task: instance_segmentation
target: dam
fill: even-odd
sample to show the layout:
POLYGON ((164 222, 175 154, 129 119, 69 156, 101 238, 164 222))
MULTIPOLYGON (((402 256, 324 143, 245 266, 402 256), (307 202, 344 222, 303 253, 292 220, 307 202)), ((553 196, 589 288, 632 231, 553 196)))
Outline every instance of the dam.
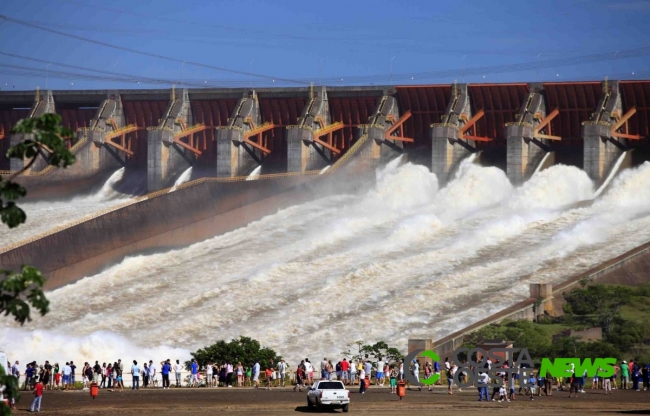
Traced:
MULTIPOLYGON (((26 356, 63 357, 67 354, 129 354, 136 349, 154 355, 187 356, 187 351, 224 337, 251 336, 276 349, 292 362, 311 353, 316 344, 322 354, 338 354, 348 343, 361 339, 405 346, 408 337, 442 337, 527 298, 530 282, 559 283, 650 241, 649 81, 607 81, 566 83, 466 84, 389 87, 328 87, 268 89, 0 92, 3 153, 13 139, 9 129, 18 119, 54 111, 78 134, 70 143, 79 161, 68 170, 50 169, 44 160, 19 179, 31 193, 25 207, 34 224, 1 233, 0 264, 4 269, 32 263, 47 275, 51 312, 20 329, 8 323, 0 334, 3 343, 24 350, 26 356), (311 323, 307 316, 317 309, 323 320, 311 323)), ((21 167, 5 163, 2 174, 7 176, 21 167)))

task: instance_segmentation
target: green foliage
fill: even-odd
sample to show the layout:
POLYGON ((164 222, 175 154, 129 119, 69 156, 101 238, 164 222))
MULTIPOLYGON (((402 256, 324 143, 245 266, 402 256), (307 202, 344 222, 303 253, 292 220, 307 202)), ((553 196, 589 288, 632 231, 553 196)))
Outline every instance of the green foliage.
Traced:
MULTIPOLYGON (((252 367, 257 359, 262 369, 272 367, 280 361, 281 357, 273 350, 267 347, 261 347, 259 341, 253 339, 249 337, 241 337, 228 342, 222 340, 191 353, 191 356, 196 359, 199 366, 203 366, 210 362, 220 364, 227 362, 234 364, 241 362, 244 367, 252 367)), ((189 368, 189 362, 186 362, 186 367, 189 368)))
POLYGON ((45 315, 48 311, 49 303, 41 289, 45 279, 38 269, 30 266, 23 266, 20 273, 4 270, 0 271, 0 274, 7 276, 0 283, 0 313, 6 315, 12 315, 16 321, 22 325, 27 321, 31 321, 30 310, 29 304, 38 311, 41 315, 45 315))
MULTIPOLYGON (((18 380, 17 378, 11 375, 7 375, 3 366, 0 366, 0 386, 4 386, 3 394, 5 399, 11 401, 12 397, 17 403, 20 398, 18 380)), ((11 415, 12 413, 10 407, 3 402, 0 402, 0 415, 11 415)))
POLYGON ((621 306, 626 304, 634 293, 634 289, 622 286, 607 286, 598 284, 596 285, 591 285, 581 289, 575 289, 570 292, 563 293, 564 297, 567 302, 563 308, 564 312, 579 315, 586 315, 599 314, 607 312, 616 312, 621 306))
POLYGON ((26 134, 27 139, 9 148, 6 154, 7 158, 21 159, 25 161, 23 169, 17 172, 7 180, 0 179, 0 220, 11 228, 25 222, 26 218, 24 211, 17 206, 15 201, 27 194, 25 188, 12 181, 15 177, 28 170, 34 163, 40 154, 44 154, 50 164, 64 168, 70 166, 75 160, 73 153, 68 150, 65 143, 64 137, 73 137, 73 132, 69 129, 61 126, 61 117, 56 114, 44 114, 40 117, 20 120, 11 132, 17 134, 26 134))
POLYGON ((347 349, 341 353, 345 358, 358 361, 364 359, 370 359, 379 360, 379 358, 389 361, 396 361, 401 359, 404 357, 397 348, 389 347, 386 342, 380 341, 371 345, 365 345, 363 341, 359 340, 347 345, 347 349))

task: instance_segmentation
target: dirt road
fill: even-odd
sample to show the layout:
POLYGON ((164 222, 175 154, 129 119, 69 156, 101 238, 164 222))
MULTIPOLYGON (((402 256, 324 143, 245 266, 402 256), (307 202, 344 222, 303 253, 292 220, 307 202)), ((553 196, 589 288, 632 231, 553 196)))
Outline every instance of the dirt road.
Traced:
MULTIPOLYGON (((142 389, 137 391, 111 392, 100 390, 98 398, 94 402, 87 391, 65 392, 47 391, 43 398, 41 412, 62 415, 133 414, 144 415, 194 415, 222 413, 270 415, 294 415, 308 412, 306 404, 306 392, 297 393, 290 389, 258 390, 247 388, 181 388, 168 390, 156 389, 142 389)), ((482 414, 578 414, 582 415, 615 413, 622 414, 650 414, 650 391, 615 390, 613 395, 604 395, 601 390, 588 390, 577 398, 569 399, 567 392, 554 392, 552 397, 535 397, 534 402, 524 396, 517 396, 516 401, 508 403, 490 402, 478 402, 478 394, 474 388, 449 396, 444 388, 436 388, 434 392, 422 391, 408 391, 402 402, 386 388, 372 387, 363 396, 355 389, 351 390, 350 413, 380 415, 406 414, 411 415, 430 415, 435 412, 472 414, 473 410, 482 414)), ((21 414, 29 410, 32 396, 29 392, 24 392, 16 414, 21 414)))

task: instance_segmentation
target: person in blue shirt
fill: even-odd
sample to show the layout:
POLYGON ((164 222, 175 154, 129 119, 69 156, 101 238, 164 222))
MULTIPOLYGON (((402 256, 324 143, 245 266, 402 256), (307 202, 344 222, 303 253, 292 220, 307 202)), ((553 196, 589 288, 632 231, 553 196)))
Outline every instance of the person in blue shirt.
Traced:
POLYGON ((196 360, 194 359, 193 358, 190 367, 191 372, 190 385, 194 387, 195 383, 198 385, 198 380, 197 376, 198 374, 198 364, 196 360))
POLYGON ((169 389, 170 384, 169 379, 169 375, 171 371, 171 364, 170 359, 165 360, 167 361, 161 362, 162 368, 161 370, 163 382, 163 389, 169 389))
POLYGON ((530 400, 533 401, 534 399, 533 397, 535 393, 536 385, 536 379, 534 375, 532 374, 531 374, 528 380, 528 384, 530 396, 530 400))

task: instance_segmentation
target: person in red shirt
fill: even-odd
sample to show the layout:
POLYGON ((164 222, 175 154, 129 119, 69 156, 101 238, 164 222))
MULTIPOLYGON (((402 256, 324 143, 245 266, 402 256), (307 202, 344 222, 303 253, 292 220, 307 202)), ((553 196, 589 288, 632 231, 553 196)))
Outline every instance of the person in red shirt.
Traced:
POLYGON ((40 412, 41 402, 44 388, 43 384, 40 379, 35 386, 34 391, 34 396, 35 396, 31 406, 31 412, 35 412, 35 406, 37 412, 40 412))
POLYGON ((268 367, 265 371, 266 378, 267 382, 267 389, 270 390, 272 385, 273 369, 270 367, 268 367))
POLYGON ((344 358, 342 362, 340 363, 342 375, 343 382, 344 384, 348 384, 349 376, 349 372, 348 374, 349 369, 349 365, 348 361, 344 358))

